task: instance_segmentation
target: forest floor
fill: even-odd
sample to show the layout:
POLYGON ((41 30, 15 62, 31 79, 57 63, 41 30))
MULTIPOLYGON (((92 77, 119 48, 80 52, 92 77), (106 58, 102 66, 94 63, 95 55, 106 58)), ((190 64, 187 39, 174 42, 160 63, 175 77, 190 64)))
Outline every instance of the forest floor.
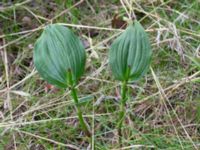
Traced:
POLYGON ((58 149, 94 149, 101 150, 120 149, 116 127, 119 107, 120 93, 120 82, 115 80, 111 73, 108 63, 108 53, 111 42, 125 29, 120 25, 124 24, 123 18, 133 13, 143 26, 150 37, 153 53, 151 68, 145 76, 138 81, 128 84, 128 91, 129 95, 126 107, 126 118, 123 126, 122 149, 165 149, 170 150, 187 149, 185 150, 200 149, 200 2, 196 0, 141 0, 135 1, 125 0, 14 0, 0 0, 0 7, 0 150, 35 150, 58 149), (69 94, 70 90, 60 90, 50 85, 41 78, 35 69, 33 62, 33 54, 34 44, 45 26, 51 23, 61 23, 71 29, 81 37, 87 52, 86 70, 78 85, 78 94, 82 104, 81 108, 92 132, 92 144, 89 143, 79 124, 73 102, 69 94))

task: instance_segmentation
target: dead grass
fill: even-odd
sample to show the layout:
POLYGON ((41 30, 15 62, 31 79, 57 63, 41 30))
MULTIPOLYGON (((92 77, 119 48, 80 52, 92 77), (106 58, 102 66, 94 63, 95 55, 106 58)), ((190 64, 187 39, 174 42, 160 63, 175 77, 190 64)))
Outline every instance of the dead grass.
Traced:
POLYGON ((115 29, 111 27, 111 22, 116 12, 121 16, 127 17, 136 16, 141 22, 150 36, 153 50, 153 56, 151 69, 144 78, 134 83, 129 83, 129 92, 130 96, 127 105, 127 113, 125 125, 123 131, 123 149, 200 149, 200 130, 199 126, 200 118, 200 72, 199 67, 200 15, 199 11, 200 7, 198 0, 169 1, 147 1, 113 0, 109 1, 103 0, 98 1, 92 0, 86 0, 76 1, 72 0, 66 1, 57 0, 48 2, 27 0, 23 1, 17 0, 13 2, 8 2, 4 0, 0 4, 0 97, 0 149, 80 149, 119 149, 117 133, 115 126, 117 116, 120 85, 112 76, 108 66, 107 55, 110 44, 124 29, 115 29), (77 117, 73 107, 73 101, 70 99, 68 90, 60 90, 50 86, 40 78, 35 69, 32 60, 32 53, 34 43, 44 27, 50 23, 60 23, 73 29, 76 33, 80 35, 87 50, 87 63, 85 76, 79 83, 79 95, 83 102, 82 110, 92 129, 93 137, 93 145, 89 145, 78 124, 77 117))

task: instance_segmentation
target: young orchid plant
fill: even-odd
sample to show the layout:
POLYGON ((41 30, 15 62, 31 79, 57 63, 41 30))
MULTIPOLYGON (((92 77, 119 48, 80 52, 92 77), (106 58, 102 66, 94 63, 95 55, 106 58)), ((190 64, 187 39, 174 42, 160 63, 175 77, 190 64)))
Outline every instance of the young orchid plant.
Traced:
MULTIPOLYGON (((86 59, 86 55, 85 50, 83 45, 79 39, 71 30, 66 27, 56 24, 51 24, 46 27, 41 35, 37 41, 34 48, 34 63, 37 70, 43 79, 49 83, 59 88, 67 88, 71 90, 71 95, 74 101, 79 121, 82 128, 87 136, 91 138, 91 133, 89 127, 87 123, 83 117, 78 98, 77 93, 76 86, 81 76, 83 75, 85 66, 86 59)), ((117 80, 121 81, 121 93, 120 108, 117 129, 118 127, 119 143, 122 147, 122 130, 121 130, 124 120, 126 112, 125 106, 128 98, 127 89, 128 89, 127 84, 131 81, 135 81, 142 77, 148 70, 149 68, 151 57, 151 51, 149 39, 145 31, 141 25, 138 21, 130 22, 129 25, 126 29, 113 43, 109 51, 109 61, 110 67, 114 76, 117 80)))
POLYGON ((81 76, 83 75, 85 66, 86 59, 86 55, 84 47, 80 40, 71 30, 66 27, 56 24, 51 24, 46 27, 43 32, 39 38, 36 42, 34 48, 34 63, 37 70, 41 77, 49 83, 59 88, 67 88, 71 90, 71 95, 74 101, 78 117, 80 124, 88 137, 91 137, 91 133, 88 125, 86 121, 84 120, 80 106, 77 94, 76 86, 81 76))
POLYGON ((117 80, 121 81, 121 95, 120 106, 119 117, 117 123, 118 123, 117 127, 118 129, 119 143, 122 148, 122 127, 126 112, 125 106, 128 98, 127 89, 128 91, 127 86, 128 82, 137 80, 140 78, 148 71, 151 59, 151 55, 152 53, 150 45, 149 39, 144 29, 138 21, 133 21, 135 22, 130 22, 129 25, 123 33, 113 42, 109 51, 109 62, 111 70, 114 76, 117 80))

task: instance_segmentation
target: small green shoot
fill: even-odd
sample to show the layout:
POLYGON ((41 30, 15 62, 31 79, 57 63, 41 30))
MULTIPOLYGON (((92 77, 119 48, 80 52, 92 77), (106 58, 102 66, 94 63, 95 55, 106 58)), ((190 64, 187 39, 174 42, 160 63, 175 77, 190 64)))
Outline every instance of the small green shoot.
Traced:
POLYGON ((135 21, 134 23, 131 22, 124 32, 115 40, 111 46, 109 53, 109 61, 112 72, 116 79, 122 81, 121 95, 120 108, 118 122, 117 121, 118 125, 117 124, 118 129, 119 141, 120 147, 122 147, 122 132, 121 130, 125 116, 126 112, 125 107, 127 99, 127 85, 129 81, 134 81, 139 79, 140 78, 148 71, 150 63, 151 57, 152 52, 151 51, 149 39, 145 31, 139 22, 135 21))
POLYGON ((44 30, 42 34, 37 41, 35 45, 34 52, 34 63, 36 68, 39 73, 43 78, 45 80, 51 84, 56 86, 60 88, 69 88, 71 91, 71 95, 74 100, 77 113, 79 121, 83 129, 88 137, 92 137, 90 132, 89 127, 83 117, 82 112, 80 107, 76 88, 75 88, 80 77, 83 75, 85 66, 86 57, 85 50, 81 42, 77 36, 69 29, 65 27, 56 24, 52 24, 47 26, 44 30))

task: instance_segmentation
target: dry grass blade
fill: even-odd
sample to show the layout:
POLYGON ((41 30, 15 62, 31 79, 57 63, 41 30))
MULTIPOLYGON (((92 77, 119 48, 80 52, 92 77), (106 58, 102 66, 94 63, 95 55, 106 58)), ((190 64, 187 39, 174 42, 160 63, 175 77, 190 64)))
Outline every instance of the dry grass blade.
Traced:
POLYGON ((167 112, 168 112, 168 114, 170 117, 171 123, 172 123, 177 136, 178 136, 179 141, 182 147, 182 149, 184 149, 182 145, 182 143, 177 131, 176 127, 175 127, 170 114, 167 106, 165 101, 167 101, 167 102, 172 110, 177 119, 186 135, 189 140, 192 144, 196 150, 198 150, 198 148, 193 141, 185 128, 182 123, 175 111, 172 106, 169 100, 168 99, 168 98, 165 93, 159 81, 152 68, 151 67, 151 71, 157 86, 160 94, 162 98, 164 104, 167 112))
POLYGON ((36 138, 50 142, 54 144, 62 146, 67 148, 71 148, 76 150, 80 150, 81 149, 76 146, 69 144, 60 143, 60 142, 50 139, 44 137, 34 134, 24 131, 16 129, 13 129, 20 133, 22 133, 36 138))

